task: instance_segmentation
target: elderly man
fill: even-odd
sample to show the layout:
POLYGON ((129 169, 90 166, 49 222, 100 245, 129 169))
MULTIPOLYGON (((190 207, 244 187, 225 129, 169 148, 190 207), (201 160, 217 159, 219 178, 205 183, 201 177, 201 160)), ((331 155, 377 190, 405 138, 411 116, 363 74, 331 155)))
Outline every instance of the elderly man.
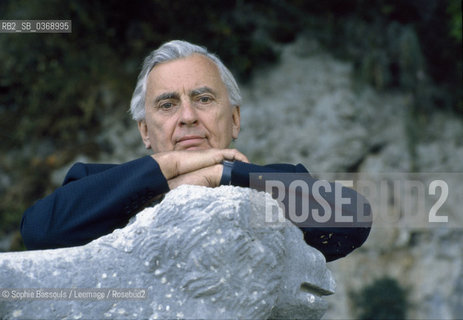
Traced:
MULTIPOLYGON (((184 183, 212 187, 227 185, 250 187, 250 173, 299 173, 309 177, 307 170, 301 165, 278 164, 263 166, 253 164, 239 151, 228 148, 232 140, 237 138, 240 130, 240 110, 241 98, 238 86, 232 75, 219 59, 204 48, 182 41, 170 41, 154 51, 146 58, 131 101, 131 114, 136 121, 145 147, 152 150, 153 154, 120 165, 104 164, 75 164, 68 173, 62 186, 50 195, 38 201, 24 213, 21 230, 25 244, 30 250, 82 245, 125 225, 132 216, 167 192, 184 183)), ((329 261, 345 256, 364 242, 369 234, 369 224, 358 227, 343 228, 314 226, 302 228, 307 243, 320 250, 329 261)), ((351 207, 347 206, 347 211, 356 210, 357 194, 353 191, 349 194, 351 207)))

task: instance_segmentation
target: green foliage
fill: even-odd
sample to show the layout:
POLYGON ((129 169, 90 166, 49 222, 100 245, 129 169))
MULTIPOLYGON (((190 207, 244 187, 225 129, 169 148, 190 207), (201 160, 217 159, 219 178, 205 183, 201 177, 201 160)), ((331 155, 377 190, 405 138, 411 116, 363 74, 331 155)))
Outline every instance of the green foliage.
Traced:
MULTIPOLYGON (((333 21, 327 36, 319 37, 324 45, 332 49, 338 57, 355 62, 359 76, 379 89, 398 89, 410 91, 419 104, 412 103, 412 107, 418 106, 418 112, 424 115, 429 114, 432 109, 452 110, 462 115, 461 105, 463 93, 461 86, 461 46, 451 38, 446 2, 434 0, 419 2, 409 0, 397 2, 385 1, 371 1, 368 6, 359 0, 347 14, 338 16, 333 21)), ((321 21, 314 20, 310 23, 317 31, 328 26, 321 21)))
POLYGON ((352 293, 352 298, 355 306, 358 311, 357 319, 364 320, 368 320, 373 319, 377 320, 384 319, 406 319, 407 310, 409 306, 407 295, 407 291, 401 287, 399 283, 395 279, 388 277, 384 277, 374 281, 374 282, 360 290, 359 292, 352 293))
POLYGON ((455 40, 456 41, 461 44, 462 42, 462 4, 461 0, 449 0, 448 3, 447 11, 450 17, 449 30, 450 28, 450 34, 455 40))

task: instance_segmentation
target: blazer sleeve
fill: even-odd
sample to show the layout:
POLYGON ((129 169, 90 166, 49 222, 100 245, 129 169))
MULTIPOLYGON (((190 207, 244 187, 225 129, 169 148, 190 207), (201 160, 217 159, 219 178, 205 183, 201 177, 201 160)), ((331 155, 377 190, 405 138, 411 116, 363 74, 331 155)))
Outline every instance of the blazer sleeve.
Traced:
MULTIPOLYGON (((362 221, 340 226, 337 226, 336 223, 307 225, 308 223, 297 225, 303 232, 306 243, 322 252, 328 262, 344 257, 363 244, 366 240, 369 234, 371 228, 372 218, 371 208, 367 200, 353 189, 341 187, 342 197, 349 202, 341 207, 343 216, 352 216, 354 221, 362 221)), ((231 177, 231 184, 236 186, 251 187, 261 191, 265 191, 265 183, 266 177, 272 177, 273 173, 285 173, 290 175, 284 176, 289 178, 280 178, 281 176, 276 175, 276 179, 280 179, 286 188, 295 179, 302 179, 306 181, 308 186, 312 186, 317 180, 312 177, 303 165, 277 164, 263 166, 235 161, 232 168, 231 177), (250 186, 250 175, 253 173, 264 173, 261 180, 256 181, 250 186)), ((335 208, 335 198, 332 193, 321 195, 331 208, 335 208)), ((309 209, 317 202, 313 200, 313 195, 309 192, 308 197, 311 198, 309 209)), ((296 202, 300 202, 303 193, 295 193, 296 198, 296 202)), ((287 198, 281 203, 284 207, 288 208, 288 200, 287 198)), ((330 183, 332 191, 335 188, 333 183, 330 183)))
POLYGON ((125 225, 131 217, 150 202, 157 196, 169 191, 168 184, 157 163, 152 157, 148 156, 119 165, 87 164, 77 163, 70 169, 62 186, 57 189, 50 195, 38 201, 23 213, 21 225, 21 233, 25 244, 28 249, 47 249, 82 245, 125 225))

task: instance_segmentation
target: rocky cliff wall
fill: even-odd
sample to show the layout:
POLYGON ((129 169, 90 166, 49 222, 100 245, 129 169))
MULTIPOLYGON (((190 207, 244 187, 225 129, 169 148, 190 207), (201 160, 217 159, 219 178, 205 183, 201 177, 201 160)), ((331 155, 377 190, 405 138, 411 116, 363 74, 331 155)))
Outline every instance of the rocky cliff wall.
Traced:
MULTIPOLYGON (((309 39, 302 38, 290 46, 284 47, 281 62, 273 68, 261 73, 243 90, 244 104, 241 110, 244 127, 235 146, 251 158, 266 163, 278 162, 303 163, 313 173, 357 171, 357 177, 403 173, 418 169, 418 174, 425 176, 430 173, 440 173, 442 178, 453 180, 445 206, 445 214, 451 217, 448 223, 435 228, 429 225, 404 227, 399 224, 385 225, 375 223, 369 238, 362 248, 345 258, 331 263, 338 285, 337 294, 330 298, 331 306, 324 318, 329 319, 355 318, 356 311, 349 292, 356 291, 380 277, 387 276, 397 279, 402 286, 408 290, 412 305, 408 314, 409 318, 430 319, 455 319, 463 317, 463 252, 461 244, 463 240, 463 217, 461 196, 463 190, 458 182, 463 176, 463 122, 451 115, 437 112, 429 116, 424 123, 418 123, 418 119, 410 119, 408 112, 412 102, 411 92, 379 92, 356 81, 352 64, 334 59, 315 42, 309 39), (410 125, 418 132, 415 140, 410 137, 410 125)), ((386 210, 393 210, 391 205, 386 210)))

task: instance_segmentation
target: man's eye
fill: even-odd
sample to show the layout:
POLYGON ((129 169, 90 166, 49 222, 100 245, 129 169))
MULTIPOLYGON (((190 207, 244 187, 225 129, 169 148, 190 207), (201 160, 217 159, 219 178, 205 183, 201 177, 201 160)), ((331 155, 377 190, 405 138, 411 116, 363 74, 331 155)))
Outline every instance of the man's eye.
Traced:
POLYGON ((211 97, 205 96, 203 96, 199 98, 199 101, 202 103, 208 103, 212 101, 211 97))
POLYGON ((173 106, 174 105, 170 102, 165 102, 167 103, 163 103, 159 105, 159 109, 166 110, 168 110, 172 108, 173 106))

